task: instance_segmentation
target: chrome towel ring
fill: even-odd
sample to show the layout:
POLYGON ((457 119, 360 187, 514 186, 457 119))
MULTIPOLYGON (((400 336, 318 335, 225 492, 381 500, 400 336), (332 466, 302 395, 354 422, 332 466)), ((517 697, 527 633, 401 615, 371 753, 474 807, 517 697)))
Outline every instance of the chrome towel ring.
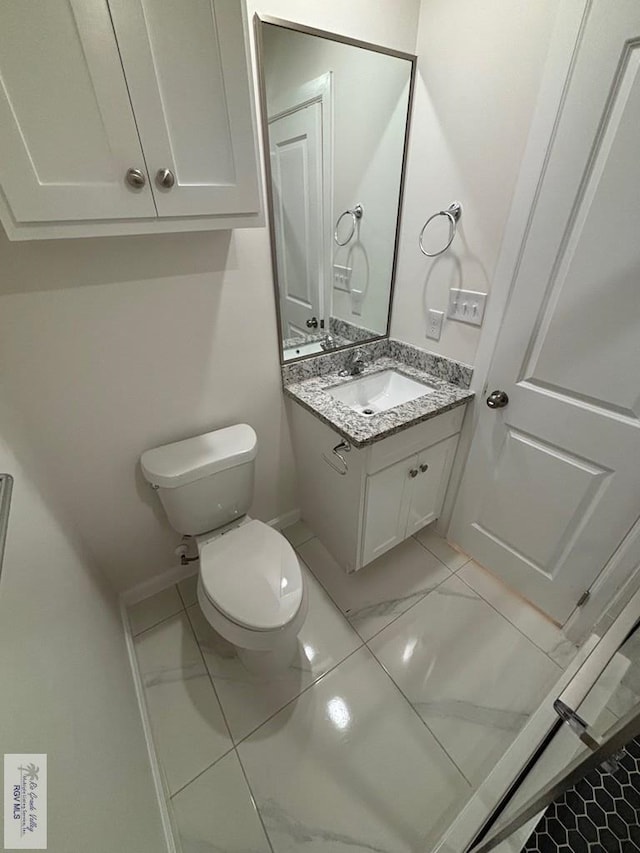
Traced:
POLYGON ((435 257, 440 255, 446 251, 452 243, 457 231, 457 224, 461 217, 462 213, 462 205, 458 202, 454 202, 445 210, 440 210, 429 217, 424 224, 419 236, 419 247, 422 253, 428 257, 435 257), (444 216, 448 218, 450 229, 449 238, 445 246, 441 250, 431 253, 426 251, 423 244, 423 237, 425 230, 430 222, 439 216, 444 216))
POLYGON ((356 232, 357 221, 361 219, 363 215, 363 209, 362 205, 358 204, 352 209, 349 209, 343 212, 338 218, 335 225, 334 236, 334 240, 338 246, 346 246, 351 240, 356 232), (343 218, 349 214, 352 218, 352 226, 348 238, 342 242, 339 240, 338 233, 339 224, 343 218))
POLYGON ((331 454, 337 458, 341 464, 339 468, 332 460, 332 459, 324 453, 322 453, 322 458, 334 471, 343 476, 348 473, 348 463, 340 451, 345 452, 351 452, 351 445, 347 442, 343 440, 331 450, 331 454))

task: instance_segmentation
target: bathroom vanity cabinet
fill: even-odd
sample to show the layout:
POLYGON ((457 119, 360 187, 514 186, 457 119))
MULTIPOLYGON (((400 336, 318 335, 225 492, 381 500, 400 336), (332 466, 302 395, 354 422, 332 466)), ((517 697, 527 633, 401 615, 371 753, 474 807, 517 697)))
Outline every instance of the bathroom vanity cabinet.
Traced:
POLYGON ((341 566, 349 573, 360 569, 426 525, 437 519, 441 511, 464 416, 463 405, 362 448, 353 447, 348 451, 334 449, 344 441, 340 435, 297 403, 291 403, 293 438, 298 473, 302 516, 341 566), (344 466, 337 453, 346 461, 344 466))
POLYGON ((195 0, 186 4, 168 4, 153 0, 52 0, 46 3, 2 3, 0 11, 0 219, 11 240, 230 228, 264 224, 258 180, 256 133, 243 6, 238 0, 195 0))

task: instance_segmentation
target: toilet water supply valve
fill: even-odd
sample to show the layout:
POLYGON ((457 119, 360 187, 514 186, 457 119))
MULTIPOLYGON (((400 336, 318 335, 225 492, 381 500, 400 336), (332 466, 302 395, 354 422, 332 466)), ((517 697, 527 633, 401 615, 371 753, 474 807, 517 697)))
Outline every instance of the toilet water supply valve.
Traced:
POLYGON ((188 536, 184 536, 180 545, 175 550, 175 555, 179 558, 181 566, 186 566, 191 562, 198 560, 198 556, 189 556, 190 547, 193 543, 193 538, 188 536))

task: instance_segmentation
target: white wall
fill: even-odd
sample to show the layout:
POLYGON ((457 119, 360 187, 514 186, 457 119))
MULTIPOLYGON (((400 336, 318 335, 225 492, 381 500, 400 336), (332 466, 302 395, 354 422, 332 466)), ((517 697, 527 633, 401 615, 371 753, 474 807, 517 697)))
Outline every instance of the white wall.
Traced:
MULTIPOLYGON (((96 563, 118 589, 128 588, 168 568, 177 536, 169 529, 155 498, 136 470, 139 454, 148 447, 244 419, 256 426, 260 443, 253 514, 266 520, 296 507, 295 476, 288 427, 283 411, 268 235, 266 228, 233 232, 10 243, 0 231, 0 361, 7 399, 22 416, 24 439, 32 446, 37 471, 51 483, 50 503, 79 537, 96 563)), ((419 0, 386 1, 270 0, 258 4, 250 0, 248 10, 279 16, 413 51, 419 0)))
POLYGON ((177 535, 168 527, 155 496, 139 473, 137 461, 143 449, 245 419, 255 427, 260 441, 253 513, 266 520, 296 505, 293 463, 281 395, 268 243, 263 229, 233 233, 195 234, 11 244, 0 237, 0 263, 3 268, 0 303, 0 358, 8 395, 24 420, 26 432, 44 472, 52 483, 58 505, 117 589, 129 587, 171 565, 177 535))
MULTIPOLYGON (((419 58, 397 278, 391 331, 393 336, 468 363, 473 363, 481 329, 446 319, 440 342, 425 339, 426 311, 430 308, 446 311, 450 286, 489 292, 535 102, 558 0, 517 1, 497 0, 422 0, 417 41, 419 58), (454 200, 462 201, 464 212, 453 247, 438 259, 428 259, 419 252, 416 238, 428 215, 447 206, 454 200)), ((443 219, 440 230, 430 235, 434 242, 445 237, 446 228, 443 219)))
POLYGON ((414 53, 420 5, 420 0, 338 0, 246 0, 246 6, 249 14, 270 15, 317 28, 390 47, 398 50, 414 53))
POLYGON ((6 399, 0 391, 0 472, 12 474, 15 478, 0 596, 0 683, 3 697, 0 706, 0 753, 46 753, 48 757, 48 850, 54 853, 89 850, 93 853, 160 853, 165 847, 143 731, 114 592, 93 568, 51 510, 48 498, 32 480, 33 457, 24 445, 24 431, 10 415, 6 399))

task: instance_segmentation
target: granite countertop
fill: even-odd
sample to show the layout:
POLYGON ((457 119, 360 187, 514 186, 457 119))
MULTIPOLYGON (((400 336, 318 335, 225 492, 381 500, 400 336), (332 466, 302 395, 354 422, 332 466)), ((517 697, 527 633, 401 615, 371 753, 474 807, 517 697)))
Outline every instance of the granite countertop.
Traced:
POLYGON ((297 381, 284 382, 284 393, 308 410, 358 448, 370 445, 389 436, 464 404, 473 398, 474 394, 468 388, 448 381, 418 367, 408 365, 398 358, 383 356, 370 363, 359 376, 341 375, 341 369, 297 381), (361 415, 328 394, 326 389, 388 369, 393 369, 406 376, 426 384, 436 390, 424 396, 381 413, 369 416, 361 415))

